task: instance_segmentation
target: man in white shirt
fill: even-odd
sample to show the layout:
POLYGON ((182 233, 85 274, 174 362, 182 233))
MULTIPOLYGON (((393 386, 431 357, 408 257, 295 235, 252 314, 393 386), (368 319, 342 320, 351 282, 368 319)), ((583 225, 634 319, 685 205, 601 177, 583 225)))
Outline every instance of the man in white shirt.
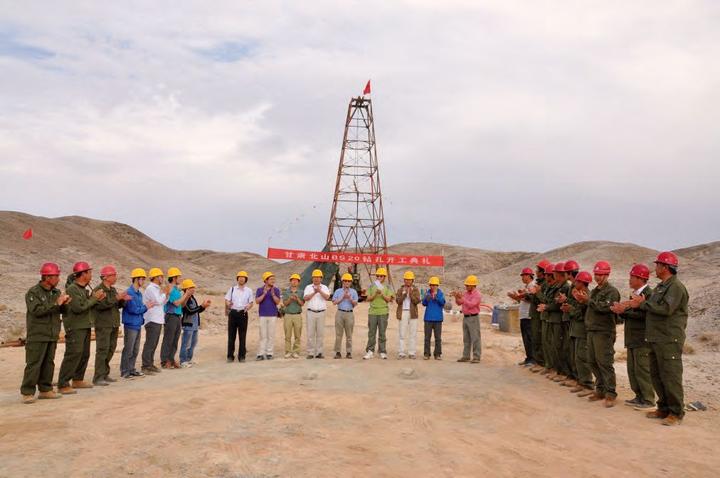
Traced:
POLYGON ((314 358, 323 359, 323 349, 325 318, 327 306, 327 301, 330 297, 330 292, 328 287, 322 283, 323 274, 321 270, 317 269, 312 272, 312 284, 307 285, 304 291, 304 298, 307 309, 307 359, 312 359, 314 358))
POLYGON ((234 353, 236 337, 238 338, 238 352, 237 357, 239 362, 245 362, 246 352, 246 339, 248 323, 248 315, 254 303, 254 298, 253 291, 246 284, 249 277, 246 271, 239 271, 236 276, 237 285, 230 288, 225 296, 226 309, 228 310, 228 331, 227 362, 232 363, 235 357, 234 353))
POLYGON ((507 293, 508 296, 519 303, 519 316, 523 343, 526 356, 524 360, 517 365, 530 367, 535 364, 532 351, 532 337, 530 311, 531 304, 529 299, 526 295, 530 293, 535 284, 534 279, 534 271, 530 268, 524 268, 520 274, 523 285, 521 289, 507 293))
POLYGON ((142 372, 152 375, 160 372, 160 369, 154 365, 154 356, 165 321, 165 317, 164 306, 167 300, 167 296, 161 289, 164 279, 162 270, 158 268, 151 268, 148 275, 151 282, 147 287, 143 295, 143 302, 145 302, 148 308, 144 315, 146 334, 146 339, 143 347, 142 356, 142 372))
POLYGON ((412 271, 406 271, 403 277, 404 283, 398 292, 396 296, 397 307, 396 312, 396 317, 399 322, 398 327, 398 337, 399 341, 398 350, 398 358, 403 359, 407 358, 416 359, 416 343, 419 313, 418 312, 418 305, 421 301, 420 291, 414 284, 415 276, 412 271))

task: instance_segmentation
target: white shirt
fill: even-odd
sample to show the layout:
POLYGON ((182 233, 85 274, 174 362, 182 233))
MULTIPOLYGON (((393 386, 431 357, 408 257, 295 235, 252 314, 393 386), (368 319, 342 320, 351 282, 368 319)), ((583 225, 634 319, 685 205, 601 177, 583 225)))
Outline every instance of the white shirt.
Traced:
POLYGON ((147 310, 143 316, 146 323, 151 322, 160 324, 164 324, 165 322, 164 306, 167 300, 167 296, 156 283, 152 283, 147 286, 143 295, 143 302, 147 303, 147 302, 151 301, 155 302, 155 305, 147 310))
MULTIPOLYGON (((404 310, 410 310, 411 302, 410 293, 408 293, 404 299, 403 301, 402 308, 404 310)), ((410 291, 412 290, 411 288, 410 291)))
POLYGON ((253 291, 249 287, 236 285, 229 289, 225 296, 225 300, 231 302, 231 309, 239 311, 246 310, 250 304, 254 303, 253 291))
MULTIPOLYGON (((530 318, 530 309, 531 303, 526 300, 521 300, 519 306, 519 319, 526 319, 530 318)), ((529 282, 531 283, 526 284, 524 288, 526 292, 529 292, 529 289, 535 285, 534 281, 529 282)))
POLYGON ((634 295, 641 295, 643 291, 648 285, 649 284, 646 284, 644 285, 638 289, 634 291, 634 295))
MULTIPOLYGON (((317 292, 310 300, 305 302, 306 308, 316 311, 323 311, 327 309, 327 303, 325 299, 317 292)), ((314 284, 309 284, 304 290, 304 297, 306 297, 314 292, 314 284)), ((320 290, 327 295, 331 294, 330 293, 329 289, 325 284, 320 284, 320 290)))

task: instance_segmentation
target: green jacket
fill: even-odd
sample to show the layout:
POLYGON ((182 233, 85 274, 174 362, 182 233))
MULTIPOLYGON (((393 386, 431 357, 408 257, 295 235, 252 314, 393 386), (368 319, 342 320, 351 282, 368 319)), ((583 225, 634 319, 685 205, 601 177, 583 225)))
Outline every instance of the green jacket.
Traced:
MULTIPOLYGON (((554 297, 557 286, 555 285, 549 285, 546 281, 541 288, 538 299, 539 299, 540 303, 549 306, 554 297)), ((545 321, 549 321, 550 308, 548 307, 545 311, 541 313, 541 320, 545 321)))
MULTIPOLYGON (((539 319, 541 314, 537 311, 537 307, 540 303, 539 298, 540 291, 536 294, 527 293, 526 296, 530 303, 530 309, 529 314, 531 319, 539 319)), ((536 285, 541 289, 544 283, 544 279, 536 279, 536 285)))
POLYGON ((50 290, 46 289, 39 283, 28 290, 25 297, 27 312, 26 314, 27 342, 57 342, 61 326, 61 313, 65 312, 67 306, 57 306, 57 300, 61 294, 60 290, 56 288, 50 290))
MULTIPOLYGON (((382 296, 378 296, 373 300, 370 303, 368 314, 371 315, 389 315, 389 308, 388 303, 384 300, 382 296)), ((383 284, 382 294, 387 297, 394 296, 393 291, 383 284)), ((368 297, 373 296, 378 289, 374 283, 367 291, 368 297)))
POLYGON ((685 332, 687 324, 689 295, 684 285, 673 275, 658 285, 653 291, 651 296, 641 305, 640 309, 647 312, 646 317, 646 342, 661 343, 684 343, 686 337, 685 332))
POLYGON ((618 290, 609 283, 605 283, 602 287, 596 287, 591 291, 585 318, 585 324, 588 332, 615 332, 616 324, 616 314, 609 310, 613 303, 620 301, 620 294, 618 290))
MULTIPOLYGON (((645 337, 646 329, 646 311, 639 308, 635 309, 630 308, 619 316, 624 322, 624 342, 626 348, 634 348, 641 347, 646 345, 645 337)), ((649 285, 643 289, 642 294, 647 301, 652 292, 649 285)))
POLYGON ((548 300, 546 310, 548 323, 561 323, 562 321, 563 313, 561 309, 562 304, 556 303, 556 298, 560 293, 568 295, 568 289, 567 284, 566 282, 553 286, 552 293, 548 293, 548 300))
POLYGON ((88 329, 92 327, 92 307, 98 302, 95 298, 91 296, 85 288, 74 282, 66 288, 66 293, 72 298, 67 307, 67 311, 64 315, 63 322, 66 332, 78 329, 88 329))
POLYGON ((587 339, 587 332, 585 322, 585 317, 587 310, 587 304, 580 303, 573 297, 571 291, 568 296, 568 302, 571 308, 567 315, 570 322, 570 337, 587 339))
POLYGON ((96 302, 92 309, 95 328, 112 327, 120 327, 120 314, 119 309, 124 306, 124 301, 117 300, 117 290, 113 287, 105 287, 102 283, 92 290, 94 291, 103 290, 106 294, 105 299, 96 302))

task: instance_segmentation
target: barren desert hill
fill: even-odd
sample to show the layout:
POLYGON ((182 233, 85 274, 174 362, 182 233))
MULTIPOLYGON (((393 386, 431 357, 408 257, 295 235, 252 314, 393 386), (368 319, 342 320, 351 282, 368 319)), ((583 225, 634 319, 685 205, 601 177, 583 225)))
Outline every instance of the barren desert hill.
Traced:
MULTIPOLYGON (((8 329, 20 330, 24 324, 24 292, 36 279, 36 270, 43 261, 54 261, 59 263, 64 272, 69 272, 74 261, 85 260, 96 266, 110 263, 119 267, 120 283, 126 283, 131 267, 180 267, 186 276, 196 280, 203 292, 218 296, 231 283, 238 268, 250 272, 252 286, 264 270, 274 270, 282 282, 289 273, 302 271, 308 264, 301 262, 276 263, 258 254, 246 252, 221 252, 206 250, 181 251, 169 248, 132 227, 121 223, 74 216, 54 218, 40 217, 18 212, 0 211, 0 339, 8 329), (29 240, 22 240, 23 231, 31 227, 35 235, 29 240)), ((650 265, 658 251, 633 244, 604 241, 589 241, 572 244, 544 252, 500 252, 453 245, 430 243, 400 243, 389 247, 389 253, 445 255, 445 268, 415 268, 419 283, 423 283, 432 275, 441 275, 445 289, 459 288, 468 273, 478 274, 487 303, 506 301, 505 292, 518 286, 520 269, 533 266, 543 257, 556 262, 571 258, 579 262, 583 270, 590 270, 596 260, 608 260, 613 266, 612 282, 625 294, 627 290, 627 272, 634 263, 643 262, 650 265)), ((691 293, 691 307, 695 316, 690 327, 691 331, 720 330, 718 319, 720 309, 715 278, 720 271, 720 241, 678 250, 682 263, 681 276, 691 293)), ((397 285, 405 268, 395 267, 392 271, 397 285)))

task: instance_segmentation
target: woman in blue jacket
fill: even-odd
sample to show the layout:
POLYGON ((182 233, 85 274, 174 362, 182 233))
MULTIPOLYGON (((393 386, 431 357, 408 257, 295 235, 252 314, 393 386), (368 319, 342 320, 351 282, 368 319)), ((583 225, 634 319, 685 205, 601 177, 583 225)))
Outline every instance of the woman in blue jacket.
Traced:
POLYGON ((122 313, 122 321, 124 328, 124 345, 121 358, 121 377, 127 379, 131 379, 144 376, 142 372, 137 371, 135 367, 140 345, 141 333, 142 326, 144 322, 143 314, 148 310, 148 306, 143 303, 143 297, 140 289, 146 278, 146 274, 144 270, 140 268, 136 268, 131 273, 132 284, 127 291, 129 298, 125 303, 122 313))
POLYGON ((424 319, 424 359, 429 361, 431 350, 431 338, 434 333, 435 339, 435 346, 433 355, 436 360, 441 360, 442 350, 441 336, 442 332, 443 312, 443 308, 445 304, 445 300, 443 292, 439 289, 440 281, 438 277, 431 277, 429 280, 429 290, 425 292, 422 301, 423 306, 425 306, 424 319))

